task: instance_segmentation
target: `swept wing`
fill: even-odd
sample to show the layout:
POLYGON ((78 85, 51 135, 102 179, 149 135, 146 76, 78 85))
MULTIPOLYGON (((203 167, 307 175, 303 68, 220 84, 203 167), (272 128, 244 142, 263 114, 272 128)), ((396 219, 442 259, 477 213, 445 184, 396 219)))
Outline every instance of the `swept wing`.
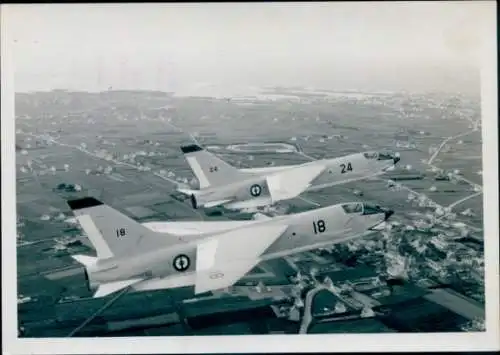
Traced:
POLYGON ((261 226, 254 226, 224 233, 215 237, 199 243, 197 249, 197 266, 195 284, 195 292, 196 294, 224 288, 231 286, 255 266, 260 262, 260 255, 277 239, 285 232, 288 227, 287 225, 263 225, 261 226))
POLYGON ((321 174, 326 168, 324 164, 317 163, 313 164, 306 164, 276 173, 267 177, 267 181, 273 202, 294 198, 298 196, 310 186, 311 182, 321 174))

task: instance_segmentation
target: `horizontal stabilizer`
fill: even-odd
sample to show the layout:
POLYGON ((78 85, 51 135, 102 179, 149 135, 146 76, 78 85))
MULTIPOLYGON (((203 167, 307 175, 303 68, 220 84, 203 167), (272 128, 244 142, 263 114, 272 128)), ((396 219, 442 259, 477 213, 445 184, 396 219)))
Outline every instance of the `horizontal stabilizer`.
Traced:
POLYGON ((102 284, 100 284, 96 292, 93 297, 96 298, 104 297, 113 293, 138 283, 142 281, 143 279, 138 278, 136 279, 132 279, 121 281, 113 282, 102 284))
POLYGON ((84 255, 78 254, 80 255, 71 255, 71 257, 81 264, 87 267, 94 265, 97 261, 97 257, 95 257, 84 255))
POLYGON ((208 201, 204 203, 203 202, 198 202, 198 200, 197 196, 200 196, 200 190, 193 190, 185 188, 178 188, 177 191, 181 193, 191 197, 191 201, 193 206, 193 208, 198 208, 198 206, 202 206, 206 208, 210 208, 214 207, 219 206, 232 201, 232 199, 227 199, 212 201, 208 201))
POLYGON ((183 188, 179 187, 181 188, 177 188, 177 191, 181 193, 186 195, 190 195, 195 194, 199 192, 199 190, 195 190, 187 188, 183 188))

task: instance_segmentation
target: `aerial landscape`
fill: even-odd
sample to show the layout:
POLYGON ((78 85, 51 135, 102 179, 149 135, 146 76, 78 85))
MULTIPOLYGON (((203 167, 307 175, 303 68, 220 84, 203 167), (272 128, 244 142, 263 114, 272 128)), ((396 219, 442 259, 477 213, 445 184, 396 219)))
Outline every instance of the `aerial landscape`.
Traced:
POLYGON ((15 96, 17 228, 18 328, 19 337, 152 336, 191 335, 450 332, 484 331, 485 306, 483 236, 481 107, 479 96, 438 92, 323 90, 306 87, 253 87, 240 94, 218 94, 209 86, 189 95, 166 91, 109 89, 97 92, 63 90, 19 92, 15 96), (179 184, 195 189, 199 184, 179 147, 196 143, 240 169, 294 164, 362 152, 391 150, 398 153, 399 163, 384 173, 367 179, 329 186, 328 174, 315 180, 312 187, 297 197, 258 209, 260 215, 281 216, 336 204, 360 201, 389 208, 395 213, 383 228, 359 239, 261 262, 231 287, 193 296, 191 286, 162 290, 113 294, 102 298, 92 298, 82 266, 70 257, 75 254, 95 255, 91 244, 68 206, 66 201, 91 196, 139 222, 252 220, 258 217, 253 209, 235 211, 219 207, 194 209, 188 197, 176 191, 179 184))
POLYGON ((484 53, 491 46, 486 35, 495 21, 490 2, 355 3, 127 4, 2 5, 2 162, 3 304, 8 353, 87 353, 242 352, 270 353, 283 350, 368 351, 490 349, 498 344, 495 248, 494 187, 494 112, 489 92, 494 86, 484 53))

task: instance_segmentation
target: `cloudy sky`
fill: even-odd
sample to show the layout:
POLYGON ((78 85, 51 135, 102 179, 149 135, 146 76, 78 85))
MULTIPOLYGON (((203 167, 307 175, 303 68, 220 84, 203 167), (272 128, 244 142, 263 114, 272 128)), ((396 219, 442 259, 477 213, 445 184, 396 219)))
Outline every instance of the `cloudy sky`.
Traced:
POLYGON ((105 5, 93 4, 63 5, 12 5, 4 13, 9 43, 15 64, 15 85, 17 91, 46 90, 57 88, 100 90, 108 87, 171 90, 206 83, 229 86, 240 85, 299 85, 335 89, 476 91, 479 78, 477 56, 481 38, 478 32, 486 12, 492 11, 491 2, 358 3, 310 3, 158 4, 125 4, 105 5))

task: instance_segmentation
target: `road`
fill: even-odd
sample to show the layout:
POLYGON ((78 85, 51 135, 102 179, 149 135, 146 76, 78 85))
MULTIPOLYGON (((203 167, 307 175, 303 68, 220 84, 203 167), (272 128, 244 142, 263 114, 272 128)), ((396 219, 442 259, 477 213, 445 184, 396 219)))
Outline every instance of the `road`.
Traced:
MULTIPOLYGON (((479 130, 479 121, 471 121, 474 125, 473 129, 445 139, 440 145, 437 150, 432 156, 426 164, 434 169, 443 170, 438 167, 432 164, 432 163, 441 151, 446 144, 450 141, 470 134, 475 132, 479 130)), ((480 189, 481 190, 469 196, 460 199, 450 204, 447 208, 451 209, 464 202, 472 198, 481 194, 482 192, 482 186, 479 185, 469 180, 464 177, 459 175, 453 176, 458 180, 465 182, 472 186, 476 189, 480 189)))
MULTIPOLYGON (((27 132, 19 132, 20 134, 24 134, 30 136, 47 141, 49 141, 56 145, 63 146, 69 148, 78 150, 83 153, 98 159, 107 161, 116 164, 114 165, 124 166, 135 169, 141 171, 139 166, 125 162, 120 161, 116 159, 107 159, 92 152, 80 146, 68 144, 60 142, 52 137, 45 135, 38 135, 27 132)), ((179 184, 178 182, 163 175, 159 173, 152 171, 148 171, 153 175, 160 178, 173 184, 177 187, 179 184)), ((199 212, 193 209, 193 210, 189 209, 198 216, 200 220, 204 219, 203 215, 199 212)), ((180 204, 184 207, 188 207, 183 203, 175 199, 171 199, 176 203, 180 204)))
POLYGON ((317 293, 323 290, 330 290, 326 287, 321 285, 313 289, 308 292, 305 298, 304 307, 304 313, 299 331, 299 334, 306 334, 310 324, 312 322, 313 318, 311 310, 314 297, 317 293))
POLYGON ((457 135, 446 138, 440 145, 434 154, 432 155, 427 164, 429 165, 433 164, 432 163, 439 154, 446 144, 447 143, 452 140, 468 135, 477 131, 478 129, 476 126, 475 128, 469 131, 461 133, 457 135))
POLYGON ((463 198, 457 201, 456 201, 447 207, 451 209, 462 203, 468 200, 481 194, 482 194, 482 191, 480 191, 478 192, 463 198))
MULTIPOLYGON (((443 141, 428 161, 424 162, 429 166, 437 170, 442 170, 442 169, 432 164, 432 163, 442 150, 445 145, 449 142, 453 140, 470 134, 474 132, 478 131, 479 121, 471 121, 474 125, 473 129, 456 135, 445 139, 443 141)), ((482 193, 482 187, 460 175, 453 176, 458 180, 463 181, 477 189, 481 190, 469 196, 460 199, 450 204, 446 209, 451 209, 468 200, 482 193)), ((399 187, 408 191, 412 193, 417 196, 423 195, 402 184, 398 184, 399 187)), ((432 200, 427 197, 434 205, 440 207, 444 209, 445 207, 439 204, 432 200)))
MULTIPOLYGON (((83 153, 98 159, 105 160, 113 163, 116 165, 126 166, 140 171, 140 167, 129 163, 120 161, 116 159, 107 159, 92 152, 80 146, 63 143, 58 141, 52 137, 45 135, 38 135, 26 132, 21 132, 23 134, 44 140, 49 141, 57 145, 62 146, 81 151, 83 153)), ((152 171, 152 174, 166 181, 168 181, 178 187, 179 183, 174 180, 152 171)))
POLYGON ((313 320, 312 311, 312 302, 316 294, 323 290, 327 291, 331 293, 341 301, 348 305, 352 308, 356 308, 354 304, 353 306, 350 301, 340 295, 331 288, 326 286, 322 284, 318 284, 315 288, 309 291, 306 295, 304 305, 304 313, 299 331, 299 334, 306 334, 308 329, 310 325, 313 320))
MULTIPOLYGON (((338 297, 338 295, 328 288, 322 285, 320 285, 307 293, 304 304, 304 313, 299 332, 299 334, 306 334, 311 322, 312 322, 313 318, 311 311, 312 305, 312 301, 315 295, 322 290, 327 290, 338 297)), ((474 122, 475 126, 473 130, 461 133, 452 137, 446 138, 440 145, 437 151, 432 155, 430 159, 426 162, 428 166, 441 170, 440 168, 433 165, 432 163, 447 143, 453 140, 467 135, 477 131, 478 129, 478 122, 474 122)), ((469 196, 459 199, 448 206, 449 210, 468 200, 482 193, 482 188, 481 190, 469 196)), ((423 195, 410 188, 402 184, 398 184, 399 187, 408 191, 417 196, 423 195)), ((457 179, 461 180, 475 187, 478 185, 466 179, 461 176, 457 176, 457 179)), ((314 160, 314 158, 302 152, 298 153, 307 158, 314 160)), ((437 206, 444 207, 434 201, 430 200, 437 206)), ((374 177, 378 179, 382 180, 382 178, 374 177)))

